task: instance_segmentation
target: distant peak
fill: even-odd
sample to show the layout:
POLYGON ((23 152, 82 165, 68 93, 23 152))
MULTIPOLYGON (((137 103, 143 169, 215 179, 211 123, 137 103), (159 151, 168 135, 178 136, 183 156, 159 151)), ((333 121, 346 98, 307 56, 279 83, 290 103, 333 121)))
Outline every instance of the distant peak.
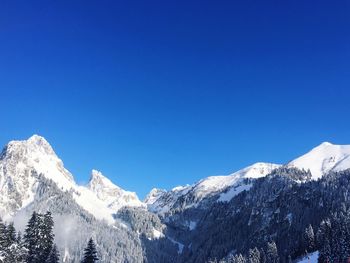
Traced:
POLYGON ((97 185, 110 188, 114 188, 118 189, 120 188, 113 183, 105 176, 99 171, 95 169, 94 168, 91 172, 91 176, 88 185, 91 188, 96 187, 97 185))
POLYGON ((41 140, 45 140, 45 138, 44 137, 37 134, 33 134, 28 140, 32 141, 41 140))
POLYGON ((333 144, 329 142, 325 141, 326 142, 323 142, 317 146, 311 149, 310 152, 328 151, 328 150, 332 148, 332 149, 341 148, 342 146, 343 145, 339 145, 333 144))
POLYGON ((97 178, 95 177, 100 178, 104 178, 103 174, 99 171, 98 170, 92 169, 91 173, 91 177, 93 178, 97 178))
POLYGON ((13 140, 8 143, 5 147, 3 151, 2 156, 6 155, 7 152, 14 152, 19 153, 21 152, 26 155, 34 153, 34 152, 38 154, 48 155, 57 157, 52 147, 45 138, 36 134, 35 134, 26 140, 13 140))
POLYGON ((310 170, 312 175, 312 179, 318 179, 331 171, 339 171, 340 169, 344 170, 350 168, 350 163, 348 162, 350 154, 350 145, 341 145, 333 144, 329 142, 324 142, 322 143, 305 154, 295 159, 287 164, 289 166, 297 167, 297 168, 306 170, 310 170))
POLYGON ((157 195, 168 192, 164 189, 156 188, 152 188, 148 195, 151 196, 157 195))
POLYGON ((95 169, 92 169, 91 173, 90 182, 88 183, 99 181, 100 183, 105 181, 109 181, 109 179, 105 177, 102 173, 102 172, 99 171, 95 169))
POLYGON ((144 204, 145 203, 149 205, 152 204, 161 196, 167 192, 166 190, 157 188, 153 188, 149 193, 144 200, 144 204))
POLYGON ((27 141, 28 142, 33 143, 40 146, 41 145, 49 145, 48 141, 43 137, 39 135, 35 134, 31 136, 27 141))
POLYGON ((320 146, 330 146, 334 144, 331 143, 326 141, 326 142, 321 143, 320 146))
POLYGON ((279 164, 264 162, 257 162, 255 163, 248 167, 248 168, 259 167, 263 167, 268 166, 266 167, 275 166, 280 166, 279 164))

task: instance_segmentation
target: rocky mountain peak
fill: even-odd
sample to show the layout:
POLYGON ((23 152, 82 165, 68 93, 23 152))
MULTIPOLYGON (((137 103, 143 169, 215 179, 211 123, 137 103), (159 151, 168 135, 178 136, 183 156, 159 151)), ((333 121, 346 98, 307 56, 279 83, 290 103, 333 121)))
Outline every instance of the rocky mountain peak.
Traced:
POLYGON ((89 189, 102 201, 111 209, 116 211, 124 206, 143 206, 143 203, 139 199, 136 194, 136 193, 123 190, 123 189, 116 185, 99 171, 94 169, 91 173, 91 177, 87 187, 89 189))

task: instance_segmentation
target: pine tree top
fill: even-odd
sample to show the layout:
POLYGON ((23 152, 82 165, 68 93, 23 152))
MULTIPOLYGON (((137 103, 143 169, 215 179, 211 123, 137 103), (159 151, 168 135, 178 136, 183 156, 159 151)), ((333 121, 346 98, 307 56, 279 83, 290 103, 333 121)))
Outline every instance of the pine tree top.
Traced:
POLYGON ((82 263, 93 263, 98 261, 97 253, 95 244, 92 238, 90 238, 88 242, 87 246, 84 250, 84 257, 82 261, 82 263))

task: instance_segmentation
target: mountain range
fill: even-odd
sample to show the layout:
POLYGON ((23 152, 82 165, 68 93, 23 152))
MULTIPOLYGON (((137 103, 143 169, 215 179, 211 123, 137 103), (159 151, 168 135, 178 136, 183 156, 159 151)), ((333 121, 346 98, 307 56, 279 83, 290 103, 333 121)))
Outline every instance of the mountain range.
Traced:
MULTIPOLYGON (((56 236, 63 262, 78 262, 84 245, 90 236, 95 237, 102 262, 199 262, 211 259, 213 255, 199 251, 202 246, 211 246, 203 243, 198 232, 203 225, 214 230, 212 212, 221 209, 217 214, 227 213, 227 208, 232 206, 239 207, 238 200, 255 191, 257 186, 275 174, 282 175, 284 170, 288 170, 288 178, 295 187, 305 184, 322 180, 326 175, 343 171, 350 168, 350 145, 336 145, 326 142, 321 144, 305 154, 285 164, 257 163, 229 175, 211 176, 189 185, 177 186, 170 190, 153 188, 142 202, 135 193, 122 189, 97 170, 92 170, 89 183, 84 186, 76 184, 73 176, 66 168, 49 143, 42 136, 34 135, 26 140, 9 142, 0 153, 0 216, 5 220, 14 222, 18 228, 22 229, 31 212, 49 210, 53 213, 55 221, 60 222, 55 229, 56 236), (203 254, 203 257, 192 256, 196 254, 203 254)), ((223 258, 228 252, 220 251, 214 255, 223 258)))

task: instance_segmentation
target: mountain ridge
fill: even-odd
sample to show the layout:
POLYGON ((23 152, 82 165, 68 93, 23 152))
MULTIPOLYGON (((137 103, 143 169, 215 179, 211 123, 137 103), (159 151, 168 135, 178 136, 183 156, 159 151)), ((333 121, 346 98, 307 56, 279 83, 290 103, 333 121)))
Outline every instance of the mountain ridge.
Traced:
POLYGON ((38 179, 31 173, 41 174, 48 179, 56 183, 58 187, 64 191, 71 191, 78 204, 97 218, 109 221, 114 222, 113 215, 119 209, 124 206, 144 206, 135 193, 128 192, 113 184, 106 178, 100 182, 109 182, 109 187, 116 191, 119 191, 119 195, 124 197, 122 202, 115 201, 113 206, 109 206, 102 200, 98 196, 94 190, 76 183, 73 176, 64 166, 63 162, 56 154, 51 146, 44 137, 37 135, 32 135, 29 139, 20 141, 16 140, 10 141, 4 148, 1 154, 0 161, 0 186, 1 192, 8 195, 0 195, 0 203, 3 207, 0 210, 0 215, 4 216, 11 215, 29 204, 33 202, 36 190, 36 185, 38 185, 38 179))
MULTIPOLYGON (((72 223, 77 234, 87 227, 98 238, 97 242, 107 258, 116 258, 133 262, 140 262, 141 258, 146 262, 174 262, 180 257, 185 262, 192 248, 198 248, 198 244, 192 246, 192 241, 201 240, 202 229, 207 225, 215 231, 220 231, 220 226, 216 226, 211 210, 223 215, 228 230, 230 225, 230 218, 239 212, 234 206, 241 206, 241 211, 245 211, 242 228, 247 217, 253 218, 257 216, 255 202, 251 203, 253 211, 245 210, 245 198, 255 199, 252 193, 260 194, 269 201, 265 204, 263 200, 256 200, 266 205, 278 195, 281 190, 274 192, 281 185, 286 192, 291 186, 303 190, 310 181, 317 183, 326 174, 350 168, 350 145, 334 145, 330 143, 323 143, 303 155, 284 165, 269 163, 256 163, 231 174, 206 177, 190 185, 174 187, 169 191, 153 188, 142 203, 135 193, 124 190, 115 184, 98 170, 92 170, 88 185, 78 185, 46 139, 35 134, 28 139, 21 141, 10 141, 4 148, 0 156, 0 216, 7 220, 15 219, 19 222, 23 215, 28 216, 33 211, 53 211, 55 219, 64 222, 56 229, 61 251, 65 251, 65 262, 77 262, 84 241, 90 233, 82 233, 80 237, 75 235, 67 239, 60 230, 62 226, 71 227, 72 223), (118 244, 112 245, 127 254, 108 253, 109 243, 114 240, 114 236, 125 239, 121 248, 118 244), (226 211, 227 206, 232 210, 226 211), (101 237, 96 233, 102 233, 101 237)), ((271 210, 267 209, 262 215, 279 214, 276 206, 271 210)))
MULTIPOLYGON (((139 200, 136 193, 127 191, 114 184, 111 180, 93 168, 89 182, 86 186, 77 185, 73 176, 65 167, 61 159, 57 156, 52 147, 44 137, 35 134, 26 140, 11 140, 4 148, 0 155, 0 189, 10 194, 5 182, 16 181, 12 185, 18 188, 16 192, 20 199, 18 204, 11 204, 13 212, 29 204, 33 199, 32 191, 36 184, 35 179, 31 178, 29 174, 34 171, 53 181, 61 188, 66 191, 72 190, 78 203, 88 211, 101 219, 113 222, 112 215, 124 206, 148 207, 151 212, 166 214, 178 200, 190 195, 190 200, 181 205, 187 207, 195 206, 202 200, 222 192, 218 200, 227 201, 242 191, 249 190, 249 184, 242 182, 246 179, 255 179, 265 176, 283 165, 259 162, 228 175, 209 176, 190 185, 174 187, 170 190, 156 190, 152 189, 143 202, 139 200), (24 193, 21 198, 20 192, 24 193), (22 181, 17 180, 19 176, 22 181), (85 199, 90 200, 85 203, 85 199)), ((331 171, 339 171, 350 167, 350 145, 336 145, 329 142, 323 142, 305 154, 284 165, 288 167, 294 167, 311 171, 312 179, 317 180, 324 174, 331 171)))

